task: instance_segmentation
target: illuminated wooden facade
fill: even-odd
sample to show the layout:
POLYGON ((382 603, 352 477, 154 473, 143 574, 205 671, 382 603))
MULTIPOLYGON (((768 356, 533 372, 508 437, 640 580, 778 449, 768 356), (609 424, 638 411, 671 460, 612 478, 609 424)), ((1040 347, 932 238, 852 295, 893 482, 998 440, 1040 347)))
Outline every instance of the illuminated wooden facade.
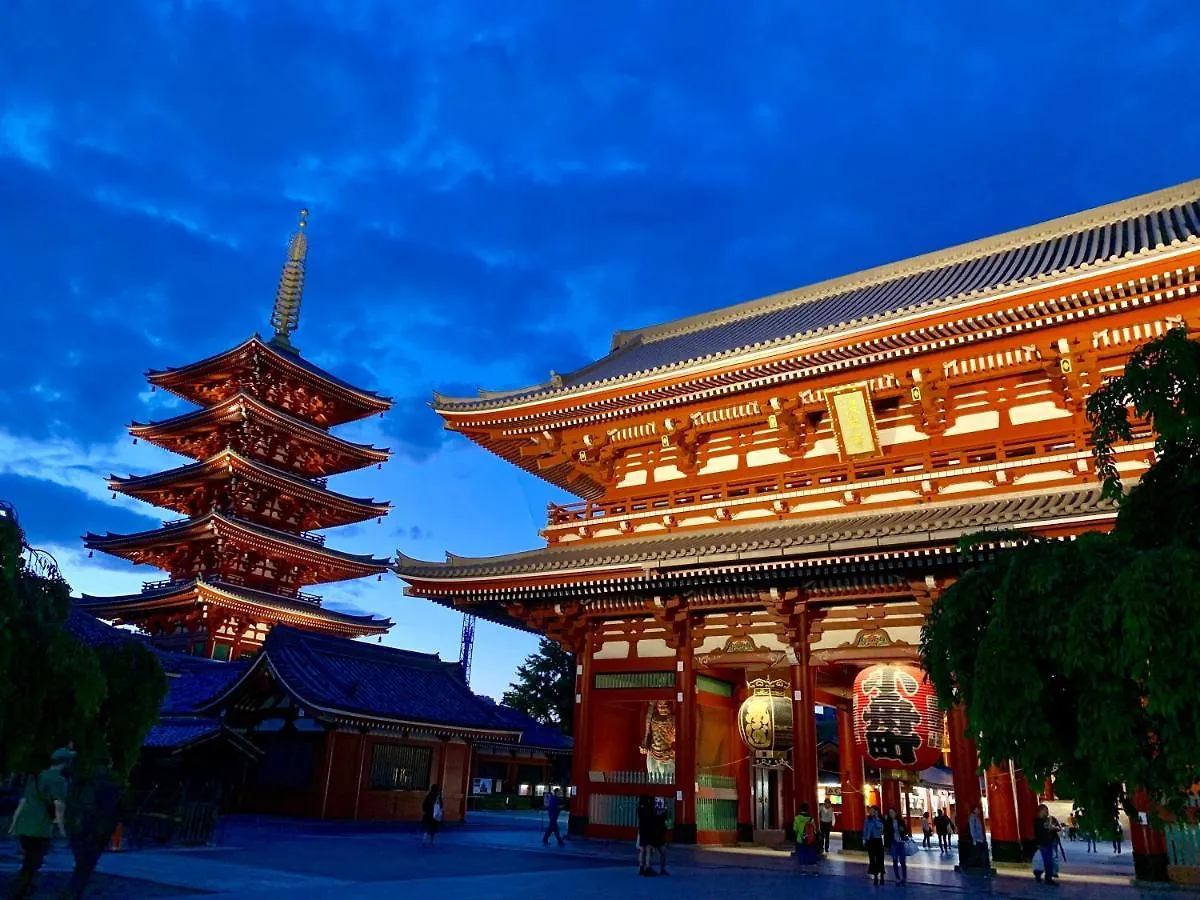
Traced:
POLYGON ((148 373, 150 383, 200 408, 163 421, 130 426, 131 435, 196 461, 158 474, 109 478, 110 489, 184 516, 159 528, 133 534, 87 534, 86 547, 165 570, 167 579, 146 584, 141 593, 117 597, 84 597, 79 605, 101 618, 139 625, 163 647, 227 660, 259 650, 270 628, 279 623, 325 634, 352 637, 385 633, 392 622, 372 616, 351 615, 328 609, 307 589, 316 585, 383 573, 389 561, 330 549, 317 530, 379 518, 391 509, 386 503, 343 495, 327 488, 326 477, 386 461, 388 451, 350 442, 330 433, 329 428, 388 410, 390 400, 347 384, 303 359, 289 340, 298 325, 307 242, 303 215, 281 275, 272 322, 277 332, 269 342, 255 336, 228 351, 187 366, 148 373))
MULTIPOLYGON (((1196 269, 1200 256, 1200 181, 1070 217, 684 320, 615 335, 610 354, 581 370, 523 390, 434 400, 447 428, 581 498, 577 504, 550 507, 542 549, 500 557, 426 562, 401 556, 397 567, 409 593, 548 635, 579 654, 573 826, 593 834, 625 834, 632 798, 645 791, 675 798, 676 838, 721 841, 781 827, 799 803, 817 799, 813 704, 833 705, 846 716, 854 674, 867 664, 915 660, 924 615, 965 563, 955 546, 961 534, 1008 527, 1061 536, 1110 526, 1115 512, 1099 495, 1088 442, 1084 400, 1140 343, 1178 325, 1200 330, 1196 269), (748 678, 765 674, 786 680, 795 708, 790 769, 755 768, 737 738, 734 717, 748 678), (640 706, 659 699, 674 707, 675 772, 658 784, 639 762, 640 706)), ((986 783, 998 856, 1031 826, 1007 773, 993 772, 986 783)), ((973 753, 954 715, 949 736, 961 826, 978 789, 973 753)), ((1120 471, 1134 480, 1151 464, 1152 437, 1145 431, 1117 454, 1120 471)), ((841 769, 847 798, 861 798, 862 768, 846 739, 841 769)), ((841 824, 852 840, 862 816, 861 801, 846 803, 841 824)))

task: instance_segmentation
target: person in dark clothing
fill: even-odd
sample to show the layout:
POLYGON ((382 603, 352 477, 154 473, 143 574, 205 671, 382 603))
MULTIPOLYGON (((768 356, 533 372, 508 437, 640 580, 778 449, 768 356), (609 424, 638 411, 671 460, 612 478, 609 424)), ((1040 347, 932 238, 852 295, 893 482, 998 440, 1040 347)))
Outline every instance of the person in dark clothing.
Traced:
POLYGON ((23 795, 13 816, 9 834, 18 837, 22 852, 22 865, 8 896, 11 900, 28 896, 32 892, 35 878, 43 865, 55 830, 65 833, 65 813, 68 785, 64 772, 74 758, 74 752, 63 747, 53 754, 50 767, 27 780, 23 795))
POLYGON ((883 883, 885 870, 884 865, 883 824, 877 807, 873 806, 869 808, 862 835, 869 861, 868 872, 871 876, 874 884, 879 885, 883 883))
POLYGON ((937 835, 939 849, 941 853, 950 853, 950 831, 952 823, 944 808, 938 812, 933 821, 934 828, 937 835))
POLYGON ((123 792, 110 767, 105 764, 77 775, 70 785, 67 806, 67 834, 74 861, 74 868, 63 898, 78 898, 82 896, 101 855, 112 839, 120 819, 120 805, 123 792))
POLYGON ((422 803, 422 818, 423 846, 432 846, 437 832, 444 816, 441 791, 438 784, 432 785, 422 803))
POLYGON ((565 844, 559 829, 559 820, 562 809, 562 803, 558 787, 554 789, 545 797, 545 808, 548 819, 548 824, 543 836, 543 844, 548 845, 551 836, 555 837, 560 848, 565 844))
POLYGON ((636 809, 638 838, 637 846, 638 850, 639 876, 652 876, 656 874, 650 864, 656 826, 654 804, 653 798, 644 795, 639 798, 636 809))
POLYGON ((1058 841, 1058 834, 1051 821, 1048 808, 1045 804, 1040 804, 1034 823, 1034 837, 1042 863, 1042 872, 1034 870, 1035 878, 1039 881, 1043 881, 1043 875, 1045 883, 1052 884, 1056 883, 1055 870, 1055 848, 1058 841))

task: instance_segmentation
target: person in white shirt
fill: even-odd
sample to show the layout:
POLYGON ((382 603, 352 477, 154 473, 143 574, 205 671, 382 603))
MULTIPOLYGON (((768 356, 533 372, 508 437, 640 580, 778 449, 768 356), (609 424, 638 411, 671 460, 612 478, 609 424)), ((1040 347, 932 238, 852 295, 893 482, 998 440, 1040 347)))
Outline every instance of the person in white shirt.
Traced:
POLYGON ((830 849, 830 840, 836 814, 831 802, 827 797, 819 809, 819 821, 822 839, 822 852, 827 855, 830 849))

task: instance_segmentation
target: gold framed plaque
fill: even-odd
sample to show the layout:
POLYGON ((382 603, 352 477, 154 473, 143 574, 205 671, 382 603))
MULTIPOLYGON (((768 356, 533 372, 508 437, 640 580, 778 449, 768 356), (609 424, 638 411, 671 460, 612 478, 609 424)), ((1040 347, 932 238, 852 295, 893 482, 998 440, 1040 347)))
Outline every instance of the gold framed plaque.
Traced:
POLYGON ((824 395, 836 438, 840 457, 844 460, 853 460, 877 456, 882 453, 875 421, 869 387, 865 382, 824 391, 824 395))

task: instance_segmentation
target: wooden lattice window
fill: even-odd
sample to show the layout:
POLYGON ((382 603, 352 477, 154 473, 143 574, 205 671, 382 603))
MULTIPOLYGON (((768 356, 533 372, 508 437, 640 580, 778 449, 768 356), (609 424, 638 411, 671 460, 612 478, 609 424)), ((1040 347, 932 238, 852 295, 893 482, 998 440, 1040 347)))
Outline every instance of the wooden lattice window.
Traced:
POLYGON ((373 749, 371 767, 370 788, 374 790, 425 790, 429 789, 432 764, 432 748, 390 744, 376 744, 373 749))

